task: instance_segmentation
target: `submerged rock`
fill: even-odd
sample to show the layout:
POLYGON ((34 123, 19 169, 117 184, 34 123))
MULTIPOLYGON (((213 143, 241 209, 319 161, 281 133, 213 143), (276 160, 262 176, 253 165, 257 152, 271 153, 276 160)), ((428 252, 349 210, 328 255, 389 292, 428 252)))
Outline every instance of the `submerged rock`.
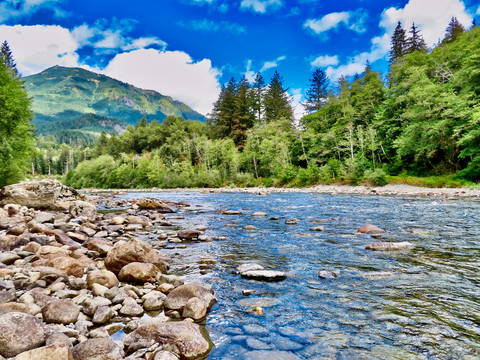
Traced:
POLYGON ((411 243, 407 242, 375 242, 365 246, 365 250, 366 249, 374 251, 395 251, 411 249, 415 247, 416 246, 411 243))

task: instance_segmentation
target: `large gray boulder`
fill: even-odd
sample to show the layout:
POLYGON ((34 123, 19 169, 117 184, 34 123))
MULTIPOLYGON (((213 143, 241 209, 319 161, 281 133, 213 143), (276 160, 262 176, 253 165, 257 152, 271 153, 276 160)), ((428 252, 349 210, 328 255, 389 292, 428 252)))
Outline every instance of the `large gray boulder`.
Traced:
POLYGON ((75 360, 119 360, 124 358, 124 353, 123 349, 116 344, 109 338, 93 338, 85 341, 75 346, 73 350, 73 355, 75 360))
POLYGON ((54 300, 50 302, 41 309, 44 321, 48 323, 55 323, 66 324, 75 323, 77 320, 80 312, 80 308, 73 301, 66 299, 60 300, 54 300))
POLYGON ((154 264, 138 262, 134 262, 124 266, 120 271, 118 276, 119 280, 129 282, 145 283, 146 282, 155 282, 157 276, 160 272, 158 268, 154 264))
POLYGON ((57 181, 47 180, 42 180, 40 181, 28 182, 10 185, 3 187, 0 191, 0 206, 13 203, 41 210, 67 211, 69 208, 71 203, 79 198, 79 193, 74 189, 64 185, 57 181))
POLYGON ((38 347, 43 345, 46 339, 46 332, 44 327, 40 321, 32 315, 20 312, 11 312, 0 316, 0 355, 6 357, 6 358, 13 357, 21 353, 38 347))
POLYGON ((15 357, 15 360, 74 360, 70 347, 64 344, 54 344, 38 348, 28 351, 22 353, 15 357))
POLYGON ((155 344, 159 344, 164 349, 172 352, 178 355, 182 359, 188 360, 193 359, 206 358, 213 345, 206 330, 195 323, 183 322, 162 322, 156 321, 141 326, 131 333, 125 338, 124 343, 127 354, 133 353, 139 349, 148 348, 155 344))

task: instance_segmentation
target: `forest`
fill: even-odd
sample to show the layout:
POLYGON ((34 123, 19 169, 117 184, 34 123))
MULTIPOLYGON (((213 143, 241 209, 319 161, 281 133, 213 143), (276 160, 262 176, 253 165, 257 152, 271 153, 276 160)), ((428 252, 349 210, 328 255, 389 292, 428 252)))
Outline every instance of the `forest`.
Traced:
POLYGON ((135 126, 130 125, 121 135, 104 133, 93 146, 76 147, 57 143, 50 137, 39 137, 31 173, 65 175, 65 182, 73 187, 124 188, 150 188, 245 186, 309 186, 320 183, 339 183, 384 185, 391 181, 430 186, 459 186, 480 181, 480 36, 480 30, 476 22, 468 31, 453 17, 446 30, 445 38, 432 49, 428 49, 416 25, 407 30, 399 22, 392 37, 388 73, 384 75, 372 70, 368 62, 363 73, 350 78, 343 77, 333 84, 322 69, 315 69, 309 82, 304 107, 309 113, 298 121, 294 119, 291 99, 282 76, 276 71, 268 83, 259 72, 252 84, 244 77, 224 84, 207 122, 187 121, 179 117, 170 116, 161 123, 143 116, 135 126))

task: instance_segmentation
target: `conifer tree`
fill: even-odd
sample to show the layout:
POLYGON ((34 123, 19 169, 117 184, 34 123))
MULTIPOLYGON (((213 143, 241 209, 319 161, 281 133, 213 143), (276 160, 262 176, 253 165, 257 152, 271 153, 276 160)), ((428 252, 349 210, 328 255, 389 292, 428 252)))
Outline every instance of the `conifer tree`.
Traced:
POLYGON ((211 121, 213 125, 215 133, 220 137, 226 137, 231 136, 234 125, 235 109, 236 105, 237 87, 236 81, 233 77, 227 84, 222 86, 221 92, 217 101, 214 105, 213 113, 211 115, 211 121))
POLYGON ((390 64, 394 63, 405 54, 406 50, 406 32, 402 25, 399 20, 392 36, 391 43, 391 47, 389 60, 390 64))
POLYGON ((446 34, 444 40, 442 41, 447 42, 451 42, 455 40, 458 36, 460 34, 464 32, 465 32, 465 30, 464 26, 460 23, 456 17, 452 17, 452 18, 446 30, 446 34))
POLYGON ((9 46, 7 41, 4 41, 0 47, 0 59, 9 71, 10 71, 15 75, 13 76, 17 76, 19 75, 18 71, 16 67, 16 64, 13 58, 12 53, 9 46))
POLYGON ((250 85, 245 77, 243 77, 238 84, 235 105, 235 110, 233 120, 232 129, 232 133, 231 135, 234 141, 237 146, 243 146, 246 138, 245 131, 253 127, 254 123, 255 116, 251 107, 252 99, 251 101, 250 85))
POLYGON ((252 87, 252 108, 255 114, 257 122, 261 122, 264 110, 263 105, 263 98, 265 90, 265 81, 263 77, 260 72, 257 72, 252 87))
POLYGON ((417 51, 420 52, 425 52, 425 54, 428 50, 426 43, 423 37, 420 33, 420 30, 416 27, 414 23, 413 23, 411 28, 409 32, 410 35, 406 42, 406 52, 407 54, 412 53, 417 51))
POLYGON ((273 121, 278 120, 283 117, 290 120, 293 118, 293 110, 291 106, 291 102, 288 92, 287 94, 288 88, 286 90, 283 86, 283 77, 276 71, 275 71, 264 97, 265 115, 265 119, 267 123, 273 121))
POLYGON ((324 71, 320 69, 316 69, 313 73, 310 82, 310 86, 306 93, 306 101, 304 104, 305 109, 310 112, 314 112, 319 110, 325 103, 328 98, 328 94, 329 80, 327 76, 324 71))

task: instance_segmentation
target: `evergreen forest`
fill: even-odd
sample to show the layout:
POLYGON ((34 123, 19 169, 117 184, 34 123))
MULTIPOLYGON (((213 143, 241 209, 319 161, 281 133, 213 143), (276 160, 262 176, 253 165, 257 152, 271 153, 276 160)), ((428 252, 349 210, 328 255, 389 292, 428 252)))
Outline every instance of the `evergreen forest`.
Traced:
MULTIPOLYGON (((309 186, 321 183, 336 183, 385 185, 389 182, 431 186, 459 186, 480 181, 480 29, 475 23, 468 31, 453 17, 446 30, 445 38, 432 49, 428 49, 415 23, 407 30, 399 22, 392 37, 388 73, 382 74, 372 70, 368 62, 362 73, 350 78, 342 77, 334 84, 321 69, 315 69, 309 81, 304 105, 307 115, 296 121, 284 78, 277 71, 269 80, 257 73, 252 83, 245 78, 232 79, 224 85, 207 122, 185 120, 181 117, 169 116, 160 123, 145 116, 120 134, 102 132, 97 142, 89 146, 58 144, 51 135, 36 137, 36 151, 30 151, 30 136, 19 151, 32 157, 30 162, 19 156, 15 168, 36 174, 65 175, 65 182, 73 187, 122 188, 151 188, 246 186, 309 186)), ((2 53, 3 63, 0 74, 7 74, 16 87, 22 86, 13 62, 2 53)), ((8 164, 10 153, 0 153, 0 163, 8 164)), ((32 114, 25 110, 18 118, 31 118, 32 114)), ((4 124, 7 114, 0 112, 0 124, 4 124)), ((29 105, 26 97, 19 106, 29 105)), ((20 121, 23 130, 28 125, 20 121)))

